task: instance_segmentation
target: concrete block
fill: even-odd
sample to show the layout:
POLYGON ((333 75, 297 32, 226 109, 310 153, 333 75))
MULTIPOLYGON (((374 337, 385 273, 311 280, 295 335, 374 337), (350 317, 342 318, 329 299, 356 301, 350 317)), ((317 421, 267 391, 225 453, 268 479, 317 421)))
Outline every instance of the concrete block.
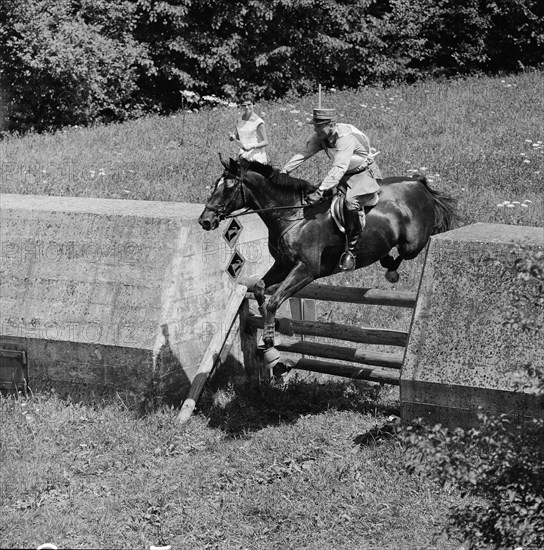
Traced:
MULTIPOLYGON (((227 225, 213 232, 204 232, 196 222, 204 205, 181 203, 58 197, 0 194, 0 347, 27 350, 30 387, 34 390, 52 387, 63 393, 92 393, 98 395, 123 392, 136 396, 170 396, 179 400, 185 395, 213 333, 224 329, 222 314, 235 283, 225 270, 234 251, 222 237, 227 225)), ((246 260, 239 277, 263 275, 272 262, 267 247, 267 229, 256 215, 240 217, 242 230, 234 247, 246 260)))
POLYGON ((535 283, 516 277, 515 260, 523 256, 520 246, 533 253, 544 250, 544 228, 479 223, 432 237, 427 254, 401 375, 401 416, 405 423, 419 417, 451 426, 471 426, 477 421, 478 408, 489 414, 508 412, 521 416, 544 416, 544 399, 530 390, 534 383, 529 369, 544 369, 542 328, 544 321, 542 308, 535 308, 531 299, 517 299, 521 296, 532 297, 540 291, 535 283), (512 312, 520 314, 541 330, 523 331, 506 322, 512 312))

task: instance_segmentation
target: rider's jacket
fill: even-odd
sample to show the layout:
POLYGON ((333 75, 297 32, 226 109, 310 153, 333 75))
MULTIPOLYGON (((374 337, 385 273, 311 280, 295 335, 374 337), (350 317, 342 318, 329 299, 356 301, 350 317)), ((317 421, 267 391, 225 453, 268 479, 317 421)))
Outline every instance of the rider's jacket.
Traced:
MULTIPOLYGON (((344 175, 356 174, 366 169, 369 165, 373 165, 375 173, 380 171, 369 156, 371 152, 369 138, 352 124, 336 123, 331 138, 321 140, 316 133, 309 139, 304 149, 292 157, 288 163, 281 170, 288 173, 295 169, 308 159, 320 151, 323 150, 333 162, 332 166, 319 188, 325 190, 337 185, 344 175)), ((382 178, 380 174, 372 176, 382 178)), ((373 189, 368 192, 376 191, 373 189)))

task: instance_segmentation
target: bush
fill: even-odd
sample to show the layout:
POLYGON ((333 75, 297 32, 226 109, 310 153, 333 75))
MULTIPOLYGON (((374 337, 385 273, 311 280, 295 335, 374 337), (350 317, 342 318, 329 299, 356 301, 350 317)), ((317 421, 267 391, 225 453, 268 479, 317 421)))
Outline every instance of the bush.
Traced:
POLYGON ((15 129, 22 131, 33 128, 40 130, 72 124, 86 124, 96 121, 121 120, 127 116, 138 112, 136 77, 138 69, 146 53, 131 36, 134 5, 129 1, 103 0, 97 1, 83 0, 76 5, 69 0, 28 0, 24 2, 17 0, 5 0, 0 6, 0 83, 4 98, 7 122, 5 130, 15 129))
POLYGON ((468 541, 473 548, 483 548, 490 544, 502 549, 519 547, 530 548, 544 548, 544 419, 534 419, 524 422, 515 421, 505 414, 496 418, 480 417, 482 427, 478 429, 450 431, 438 425, 433 428, 411 427, 404 432, 402 439, 408 445, 407 456, 407 466, 410 471, 428 476, 443 484, 455 485, 464 493, 472 497, 464 504, 452 509, 447 530, 450 536, 460 536, 468 541))
POLYGON ((540 0, 335 0, 217 0, 213 2, 198 0, 4 0, 0 5, 0 90, 7 129, 52 128, 68 124, 85 124, 96 121, 120 120, 147 112, 168 113, 181 107, 180 90, 190 89, 203 95, 212 94, 230 99, 249 89, 260 99, 270 99, 316 92, 318 82, 326 88, 357 88, 364 85, 382 85, 436 76, 450 76, 475 72, 513 71, 540 65, 544 60, 544 3, 540 0))

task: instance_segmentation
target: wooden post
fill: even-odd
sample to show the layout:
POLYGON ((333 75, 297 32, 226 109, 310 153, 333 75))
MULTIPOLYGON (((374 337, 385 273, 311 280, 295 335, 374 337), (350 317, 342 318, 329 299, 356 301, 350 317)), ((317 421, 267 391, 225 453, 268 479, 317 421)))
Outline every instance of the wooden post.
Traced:
POLYGON ((244 299, 247 287, 238 284, 231 295, 226 307, 225 314, 225 331, 218 330, 213 336, 203 357, 188 393, 179 413, 177 419, 180 424, 184 423, 190 418, 210 373, 219 357, 225 341, 237 315, 241 304, 244 299))
POLYGON ((240 335, 241 347, 243 355, 244 364, 244 368, 251 383, 257 382, 258 385, 263 381, 269 379, 269 373, 262 358, 258 354, 257 350, 259 330, 256 326, 249 321, 254 316, 250 309, 249 299, 246 298, 243 302, 240 311, 240 335))

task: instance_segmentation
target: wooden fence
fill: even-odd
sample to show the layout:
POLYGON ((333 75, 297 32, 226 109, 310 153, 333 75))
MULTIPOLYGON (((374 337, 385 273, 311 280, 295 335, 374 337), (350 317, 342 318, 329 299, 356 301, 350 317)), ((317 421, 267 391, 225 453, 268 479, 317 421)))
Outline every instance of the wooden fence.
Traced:
MULTIPOLYGON (((354 343, 354 346, 312 342, 302 340, 277 344, 276 349, 289 355, 289 364, 291 368, 396 385, 400 384, 400 371, 408 338, 408 332, 381 328, 359 327, 338 323, 299 320, 279 317, 276 321, 276 331, 285 335, 312 336, 354 343), (358 344, 395 346, 399 348, 399 352, 387 352, 373 351, 357 346, 358 344)), ((416 300, 416 292, 406 292, 365 288, 345 287, 312 283, 297 293, 294 297, 333 302, 389 306, 414 309, 416 300)), ((262 376, 266 376, 263 363, 256 353, 258 329, 262 329, 264 324, 261 316, 251 314, 247 299, 241 311, 241 325, 242 347, 246 369, 257 369, 262 376)), ((249 291, 245 298, 253 299, 253 294, 249 291)))

